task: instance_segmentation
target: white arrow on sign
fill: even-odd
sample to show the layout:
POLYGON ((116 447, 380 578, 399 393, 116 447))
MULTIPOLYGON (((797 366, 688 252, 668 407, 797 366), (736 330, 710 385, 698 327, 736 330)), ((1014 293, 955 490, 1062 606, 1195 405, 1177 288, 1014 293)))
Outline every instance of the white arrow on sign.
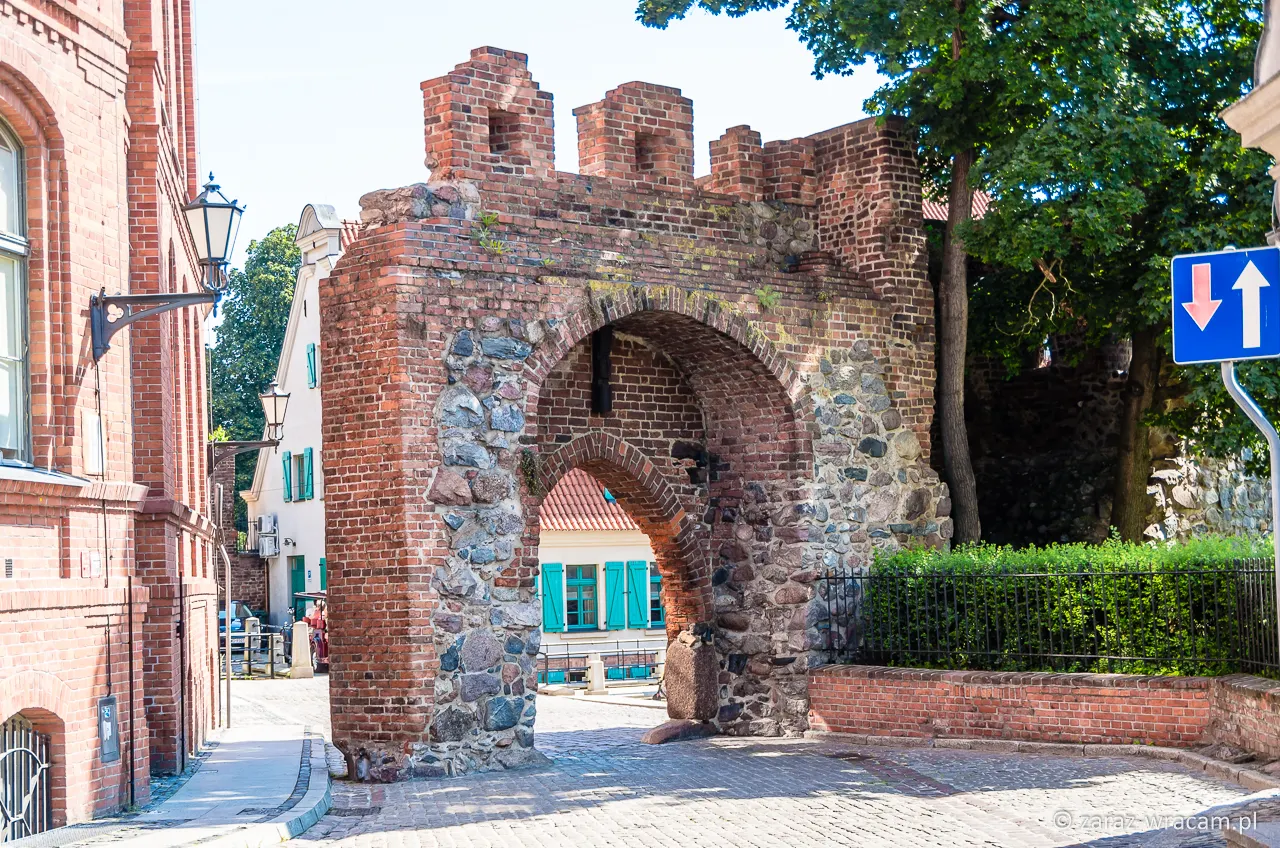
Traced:
POLYGON ((1260 289, 1271 285, 1251 260, 1233 285, 1233 290, 1240 290, 1242 294, 1243 324, 1243 348, 1256 348, 1261 346, 1261 324, 1260 289))

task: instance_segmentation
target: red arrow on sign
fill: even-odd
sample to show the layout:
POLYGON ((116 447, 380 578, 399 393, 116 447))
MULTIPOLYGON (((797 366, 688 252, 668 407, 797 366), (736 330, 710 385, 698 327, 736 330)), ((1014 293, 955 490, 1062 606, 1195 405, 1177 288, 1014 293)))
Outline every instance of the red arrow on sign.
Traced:
POLYGON ((1202 332, 1215 313, 1222 300, 1212 300, 1211 281, 1211 264, 1206 263, 1192 265, 1193 296, 1191 301, 1182 304, 1202 332))

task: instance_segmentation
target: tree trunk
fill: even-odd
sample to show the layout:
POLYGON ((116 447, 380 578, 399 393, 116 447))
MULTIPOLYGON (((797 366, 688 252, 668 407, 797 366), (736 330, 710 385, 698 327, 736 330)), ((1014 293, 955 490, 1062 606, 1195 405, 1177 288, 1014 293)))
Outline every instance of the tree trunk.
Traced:
POLYGON ((1133 333, 1131 360, 1124 392, 1119 429, 1119 442, 1113 487, 1113 501, 1110 523, 1125 541, 1142 541, 1151 504, 1147 490, 1151 469, 1151 460, 1147 425, 1143 422, 1153 404, 1158 366, 1158 335, 1154 328, 1146 327, 1133 333))
POLYGON ((971 217, 972 192, 969 186, 969 173, 974 161, 974 151, 966 148, 953 155, 949 193, 949 208, 938 297, 937 403, 945 468, 952 501, 956 543, 977 542, 981 535, 975 477, 971 461, 964 408, 964 384, 967 348, 967 250, 957 229, 971 217))

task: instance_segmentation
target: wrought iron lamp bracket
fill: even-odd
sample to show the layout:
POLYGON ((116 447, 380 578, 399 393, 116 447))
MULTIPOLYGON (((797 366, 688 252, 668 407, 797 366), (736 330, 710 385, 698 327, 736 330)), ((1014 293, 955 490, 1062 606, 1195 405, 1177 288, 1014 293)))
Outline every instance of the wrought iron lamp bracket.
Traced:
POLYGON ((261 440, 257 441, 239 441, 211 442, 208 446, 208 466, 210 475, 216 466, 227 459, 249 451, 276 447, 280 444, 278 440, 261 440))
POLYGON ((208 287, 199 292, 126 295, 106 295, 104 289, 90 299, 91 327, 94 361, 101 359, 110 348, 110 339, 123 328, 143 318, 188 306, 207 303, 216 304, 223 292, 208 287), (123 315, 113 320, 109 317, 110 308, 120 309, 123 315))

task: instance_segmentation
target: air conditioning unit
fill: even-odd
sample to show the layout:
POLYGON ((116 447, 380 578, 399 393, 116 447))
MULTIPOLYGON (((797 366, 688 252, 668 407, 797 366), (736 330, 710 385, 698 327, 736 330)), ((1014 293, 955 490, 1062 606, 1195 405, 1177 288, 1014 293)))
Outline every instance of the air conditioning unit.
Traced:
POLYGON ((277 517, 273 514, 267 514, 257 517, 257 545, 258 555, 263 558, 276 556, 280 553, 277 523, 277 517))

